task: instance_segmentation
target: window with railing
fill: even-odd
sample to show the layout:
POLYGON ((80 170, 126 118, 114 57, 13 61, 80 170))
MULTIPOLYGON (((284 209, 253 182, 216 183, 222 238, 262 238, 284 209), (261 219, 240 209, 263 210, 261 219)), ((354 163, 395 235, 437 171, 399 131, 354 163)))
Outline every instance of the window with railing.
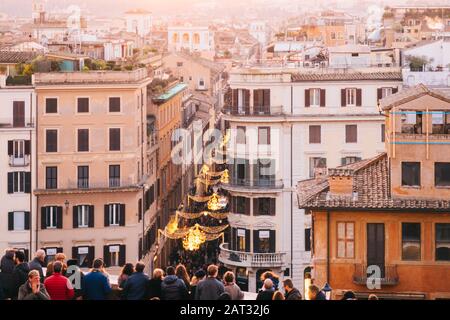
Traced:
POLYGON ((450 261, 450 223, 437 223, 435 226, 435 257, 436 261, 450 261))
POLYGON ((109 168, 109 187, 120 187, 120 165, 110 165, 109 168))
POLYGON ((422 111, 406 111, 406 110, 401 112, 401 133, 416 134, 422 134, 423 115, 422 111))
POLYGON ((432 120, 432 134, 450 134, 450 113, 443 111, 433 111, 431 116, 432 120))
POLYGON ((89 188, 89 167, 87 166, 78 166, 78 174, 77 187, 80 189, 84 189, 89 188))
POLYGON ((416 261, 421 259, 421 223, 402 223, 402 260, 409 260, 416 261))

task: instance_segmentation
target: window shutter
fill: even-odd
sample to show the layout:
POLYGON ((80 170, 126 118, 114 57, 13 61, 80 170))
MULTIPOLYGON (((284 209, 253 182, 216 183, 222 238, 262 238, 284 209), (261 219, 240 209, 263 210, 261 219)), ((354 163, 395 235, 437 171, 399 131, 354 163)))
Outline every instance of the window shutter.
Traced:
POLYGON ((245 233, 245 250, 246 252, 250 252, 250 230, 247 230, 246 228, 245 233))
POLYGON ((109 247, 110 246, 106 245, 105 244, 104 249, 103 259, 105 267, 109 267, 110 263, 110 256, 109 247))
POLYGON ((250 165, 249 160, 245 160, 244 164, 245 172, 245 176, 244 178, 246 182, 250 180, 250 165))
POLYGON ((259 198, 254 198, 253 201, 253 214, 254 216, 258 216, 259 214, 259 198))
POLYGON ((392 93, 395 94, 398 92, 398 87, 393 87, 392 89, 392 93))
POLYGON ((238 103, 238 91, 239 93, 238 89, 232 89, 232 105, 233 109, 237 109, 238 103))
POLYGON ((31 153, 31 144, 30 140, 25 140, 25 153, 26 155, 30 155, 31 153))
POLYGON ((62 207, 57 207, 57 227, 58 229, 62 229, 63 223, 62 207))
POLYGON ((104 205, 104 226, 106 227, 110 225, 109 216, 109 205, 104 205))
POLYGON ((14 212, 8 212, 8 229, 9 231, 14 230, 14 212))
POLYGON ((46 229, 46 207, 41 207, 41 229, 44 230, 46 229))
POLYGON ((64 251, 62 247, 58 247, 57 249, 57 253, 63 253, 63 251, 64 251))
POLYGON ((246 215, 250 215, 250 198, 245 198, 245 213, 246 215))
POLYGON ((377 91, 377 98, 378 100, 382 99, 382 88, 378 88, 377 91))
POLYGON ((120 204, 120 220, 119 222, 120 226, 125 226, 125 216, 126 218, 125 211, 125 204, 120 204))
POLYGON ((31 172, 25 172, 25 193, 31 193, 31 172))
POLYGON ((82 261, 78 261, 78 247, 72 247, 72 259, 77 259, 77 265, 80 266, 81 262, 82 261))
POLYGON ((72 213, 73 211, 73 228, 78 228, 78 206, 73 206, 72 213))
POLYGON ((91 228, 95 227, 94 226, 95 221, 94 206, 92 205, 90 206, 89 207, 89 219, 88 226, 91 228))
POLYGON ((362 106, 362 89, 356 89, 356 106, 362 106))
POLYGON ((324 89, 320 89, 320 107, 325 107, 326 105, 326 90, 324 89))
POLYGON ((230 237, 231 235, 230 244, 230 250, 235 250, 236 236, 236 228, 231 228, 231 232, 230 237))
POLYGON ((27 210, 24 214, 24 220, 25 218, 24 224, 25 230, 30 230, 30 212, 28 211, 27 210))
POLYGON ((247 89, 243 91, 244 93, 244 104, 245 114, 250 114, 250 90, 247 89))
POLYGON ((119 258, 119 266, 121 266, 125 265, 126 261, 126 245, 120 245, 119 258))
POLYGON ((310 107, 310 89, 305 89, 305 107, 310 107))
POLYGON ((260 252, 259 243, 259 233, 258 235, 259 230, 253 230, 253 251, 254 253, 258 253, 260 252))
POLYGON ((9 142, 8 140, 8 154, 9 156, 13 155, 13 144, 14 142, 10 140, 9 142))
POLYGON ((346 107, 346 89, 341 89, 341 105, 342 107, 346 107))
POLYGON ((269 211, 270 215, 274 216, 276 212, 276 199, 274 198, 270 198, 270 207, 269 211))
POLYGON ((270 89, 264 89, 262 90, 263 94, 263 106, 267 108, 268 107, 270 107, 270 89))
POLYGON ((8 194, 12 194, 14 192, 13 187, 14 189, 14 173, 12 172, 8 172, 8 182, 7 180, 8 188, 8 194))
POLYGON ((342 166, 346 164, 346 158, 344 157, 342 158, 341 159, 341 164, 342 166))
POLYGON ((270 230, 270 242, 269 244, 270 248, 270 252, 275 252, 276 237, 275 230, 270 230))
POLYGON ((89 268, 92 267, 94 259, 95 259, 95 247, 93 246, 89 246, 88 248, 88 252, 87 263, 89 268))

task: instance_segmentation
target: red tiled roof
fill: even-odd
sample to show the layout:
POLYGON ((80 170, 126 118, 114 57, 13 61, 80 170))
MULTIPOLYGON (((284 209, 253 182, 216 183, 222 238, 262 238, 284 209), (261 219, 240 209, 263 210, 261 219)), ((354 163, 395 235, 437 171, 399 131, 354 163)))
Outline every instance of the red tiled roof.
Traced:
POLYGON ((292 82, 320 81, 342 81, 365 80, 383 80, 402 81, 402 72, 372 72, 370 73, 362 72, 322 73, 321 74, 319 70, 317 73, 296 73, 292 74, 292 82))
POLYGON ((420 84, 413 87, 406 89, 404 89, 395 94, 386 97, 380 100, 380 105, 383 110, 389 110, 392 108, 416 99, 425 95, 429 95, 448 102, 450 103, 450 97, 445 92, 438 90, 430 88, 422 84, 420 84))
POLYGON ((0 51, 0 63, 23 63, 28 62, 34 59, 37 55, 37 53, 33 52, 29 52, 9 51, 0 51))
POLYGON ((329 192, 329 187, 328 176, 298 182, 297 190, 298 202, 300 208, 319 209, 378 209, 397 210, 401 209, 426 210, 431 209, 435 211, 450 211, 450 200, 423 199, 413 198, 400 198, 391 196, 390 183, 390 175, 387 155, 384 153, 373 158, 365 160, 350 165, 328 170, 331 177, 345 172, 353 177, 353 194, 345 195, 337 195, 329 192))

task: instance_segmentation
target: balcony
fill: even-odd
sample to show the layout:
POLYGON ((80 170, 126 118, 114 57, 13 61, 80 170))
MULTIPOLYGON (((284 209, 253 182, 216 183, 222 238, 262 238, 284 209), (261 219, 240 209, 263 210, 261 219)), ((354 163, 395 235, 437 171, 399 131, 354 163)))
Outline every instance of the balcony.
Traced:
MULTIPOLYGON (((381 285, 388 286, 396 286, 399 282, 399 278, 396 265, 387 265, 381 268, 381 285)), ((355 264, 355 267, 353 275, 353 283, 360 285, 367 285, 368 274, 367 271, 367 265, 363 264, 355 264)), ((369 275, 369 280, 371 283, 374 278, 370 278, 370 273, 369 275)))
POLYGON ((0 129, 6 128, 9 129, 25 129, 34 128, 34 123, 33 119, 28 118, 17 121, 13 121, 13 119, 1 118, 0 119, 0 129))
POLYGON ((25 167, 29 165, 30 163, 30 155, 24 155, 24 156, 19 158, 15 157, 12 155, 10 155, 9 158, 9 166, 14 167, 25 167))
POLYGON ((117 189, 135 189, 140 188, 139 184, 134 181, 134 179, 128 178, 129 179, 121 178, 110 178, 103 181, 94 181, 88 178, 82 178, 74 180, 59 181, 56 188, 41 189, 37 189, 34 194, 43 194, 66 193, 95 192, 101 191, 102 192, 106 192, 113 191, 117 189))
POLYGON ((223 185, 223 187, 229 186, 234 187, 238 187, 254 189, 281 189, 285 186, 284 185, 282 180, 270 179, 245 179, 231 178, 228 185, 223 185))
POLYGON ((244 108, 246 107, 228 106, 224 106, 223 111, 224 114, 235 116, 280 116, 284 114, 282 106, 258 106, 250 107, 244 108))
POLYGON ((230 265, 234 266, 252 268, 250 267, 259 268, 282 268, 285 264, 285 259, 286 253, 257 253, 245 252, 229 250, 229 243, 224 243, 220 245, 220 251, 219 260, 226 265, 230 265))

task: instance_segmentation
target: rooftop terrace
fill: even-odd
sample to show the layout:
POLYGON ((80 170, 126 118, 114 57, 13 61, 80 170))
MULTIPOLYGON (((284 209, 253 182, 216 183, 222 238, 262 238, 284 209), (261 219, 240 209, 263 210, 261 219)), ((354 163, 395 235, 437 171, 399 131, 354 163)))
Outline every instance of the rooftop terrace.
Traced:
POLYGON ((150 75, 146 68, 141 68, 130 71, 98 71, 76 72, 63 72, 41 73, 37 73, 33 75, 33 84, 38 86, 41 85, 54 85, 77 84, 122 84, 137 83, 147 79, 150 75))

